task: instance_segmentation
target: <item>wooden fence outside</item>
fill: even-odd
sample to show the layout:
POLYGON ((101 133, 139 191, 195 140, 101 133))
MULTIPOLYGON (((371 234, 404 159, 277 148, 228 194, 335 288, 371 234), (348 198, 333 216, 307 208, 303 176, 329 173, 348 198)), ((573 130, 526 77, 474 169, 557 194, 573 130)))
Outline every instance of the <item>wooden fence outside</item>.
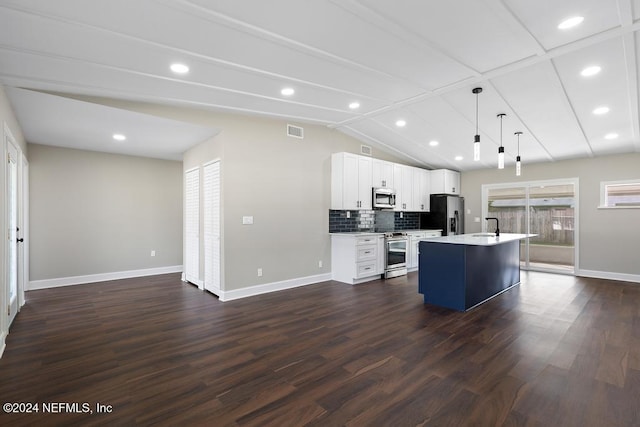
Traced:
MULTIPOLYGON (((531 208, 531 223, 530 232, 539 235, 531 239, 531 243, 559 245, 570 246, 574 246, 574 208, 540 207, 531 208)), ((507 233, 524 233, 527 231, 526 224, 526 211, 521 207, 489 207, 489 216, 498 218, 500 223, 500 231, 507 233)), ((492 231, 493 221, 489 225, 488 231, 492 231)))

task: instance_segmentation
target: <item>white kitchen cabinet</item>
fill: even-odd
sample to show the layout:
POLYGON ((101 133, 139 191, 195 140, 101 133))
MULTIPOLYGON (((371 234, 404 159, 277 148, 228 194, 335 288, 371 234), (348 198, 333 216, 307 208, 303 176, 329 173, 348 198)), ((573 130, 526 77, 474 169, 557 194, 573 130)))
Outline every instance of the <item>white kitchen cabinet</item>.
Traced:
POLYGON ((349 210, 372 209, 372 159, 369 157, 361 156, 349 153, 332 153, 331 176, 331 209, 340 210, 349 210))
POLYGON ((430 171, 418 168, 413 168, 413 201, 412 205, 414 211, 423 212, 430 212, 430 196, 431 192, 430 175, 430 171))
POLYGON ((397 164, 393 164, 394 178, 394 182, 396 194, 396 204, 395 211, 414 211, 413 189, 414 185, 413 184, 414 177, 413 168, 409 166, 397 164))
POLYGON ((332 279, 343 283, 354 284, 362 283, 368 281, 379 279, 384 272, 384 235, 376 233, 370 233, 362 234, 336 233, 331 235, 332 279))
POLYGON ((430 171, 431 181, 431 194, 445 194, 460 195, 460 173, 455 171, 444 169, 439 169, 430 171))
POLYGON ((372 159, 372 187, 378 187, 389 188, 394 189, 393 173, 393 169, 394 163, 378 159, 372 159))
POLYGON ((423 231, 408 232, 407 235, 409 239, 408 246, 407 263, 407 267, 408 271, 412 271, 418 269, 419 265, 419 244, 420 240, 425 238, 432 237, 437 237, 441 236, 441 231, 427 230, 423 231))

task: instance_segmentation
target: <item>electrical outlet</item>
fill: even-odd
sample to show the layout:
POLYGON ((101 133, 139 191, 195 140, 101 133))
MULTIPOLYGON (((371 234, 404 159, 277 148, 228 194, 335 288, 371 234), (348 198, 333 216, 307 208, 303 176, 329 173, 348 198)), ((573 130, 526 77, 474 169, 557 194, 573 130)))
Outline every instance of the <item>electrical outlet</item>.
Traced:
POLYGON ((258 268, 257 271, 257 275, 258 277, 262 277, 263 273, 263 272, 262 268, 258 268))
POLYGON ((351 214, 350 211, 346 211, 346 218, 351 218, 351 214))
POLYGON ((467 209, 467 214, 471 215, 469 214, 471 214, 471 209, 467 209))
POLYGON ((401 210, 400 214, 400 218, 403 218, 403 213, 401 210))
POLYGON ((151 257, 155 257, 156 253, 156 252, 155 250, 151 250, 151 254, 150 255, 151 257))
POLYGON ((245 225, 252 225, 253 223, 253 216, 243 216, 242 219, 242 224, 245 225))
POLYGON ((475 217, 474 220, 474 222, 479 223, 480 221, 480 217, 475 217))
POLYGON ((319 260, 318 263, 318 267, 321 268, 323 267, 323 263, 322 260, 319 260))

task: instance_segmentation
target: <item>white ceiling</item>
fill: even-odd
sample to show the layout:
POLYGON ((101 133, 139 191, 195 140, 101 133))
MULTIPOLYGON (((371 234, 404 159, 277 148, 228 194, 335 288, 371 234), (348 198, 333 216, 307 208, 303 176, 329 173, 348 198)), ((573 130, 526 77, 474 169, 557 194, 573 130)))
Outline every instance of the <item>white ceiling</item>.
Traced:
MULTIPOLYGON (((639 54, 640 0, 459 0, 455 1, 385 0, 270 0, 236 1, 178 0, 96 1, 0 0, 0 82, 6 86, 83 95, 90 95, 262 115, 324 125, 385 148, 420 165, 465 170, 496 166, 501 133, 497 113, 506 113, 503 131, 507 165, 514 162, 516 152, 514 131, 522 131, 520 152, 524 163, 640 151, 638 60, 639 54), (483 155, 479 163, 472 160, 476 97, 470 91, 477 86, 484 88, 479 97, 479 121, 483 155), (577 15, 585 17, 583 23, 567 31, 556 28, 563 19, 577 15), (190 66, 188 75, 172 74, 168 66, 176 61, 190 66), (599 65, 603 71, 587 79, 579 74, 588 65, 599 65), (610 113, 596 117, 592 109, 606 104, 610 113), (291 98, 280 95, 282 87, 293 87, 296 92, 291 98), (354 100, 362 105, 354 112, 347 107, 354 100), (408 123, 403 129, 394 124, 401 118, 408 123), (612 132, 619 135, 614 139, 603 138, 612 132), (435 148, 428 144, 432 139, 440 142, 435 148)), ((45 107, 20 108, 25 91, 8 91, 26 135, 65 132, 65 115, 59 111, 50 133, 40 119, 48 114, 45 107)), ((97 110, 93 119, 88 108, 83 119, 90 123, 103 123, 97 110)), ((69 106, 68 129, 72 133, 77 110, 69 106)))
POLYGON ((7 92, 17 116, 21 122, 25 122, 24 129, 25 138, 32 143, 87 150, 173 160, 182 160, 182 154, 193 146, 217 134, 219 130, 119 109, 38 92, 15 88, 8 88, 7 92), (121 134, 126 136, 126 141, 113 140, 113 134, 121 134))

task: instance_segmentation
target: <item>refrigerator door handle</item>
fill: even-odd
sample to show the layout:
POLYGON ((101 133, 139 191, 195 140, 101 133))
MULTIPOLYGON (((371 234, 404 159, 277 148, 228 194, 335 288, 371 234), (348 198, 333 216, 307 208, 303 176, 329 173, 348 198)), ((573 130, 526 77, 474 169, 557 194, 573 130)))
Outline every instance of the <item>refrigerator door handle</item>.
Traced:
POLYGON ((454 224, 455 224, 454 234, 459 234, 459 214, 457 210, 454 213, 454 224))

